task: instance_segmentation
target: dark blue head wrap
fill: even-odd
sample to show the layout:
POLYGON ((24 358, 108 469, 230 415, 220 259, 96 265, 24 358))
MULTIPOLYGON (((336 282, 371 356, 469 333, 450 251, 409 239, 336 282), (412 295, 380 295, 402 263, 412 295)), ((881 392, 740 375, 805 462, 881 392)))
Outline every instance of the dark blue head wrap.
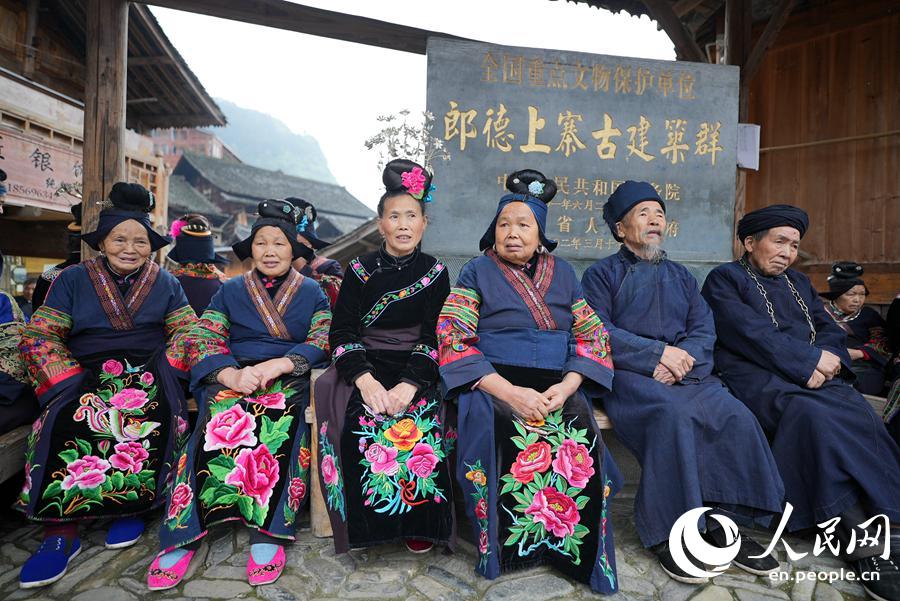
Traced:
POLYGON ((295 197, 288 197, 284 200, 300 210, 300 213, 296 227, 297 234, 301 236, 309 242, 315 250, 322 250, 331 244, 317 237, 317 211, 313 205, 307 201, 303 199, 295 197))
POLYGON ((481 251, 491 248, 495 242, 495 229, 498 217, 504 208, 512 202, 524 202, 533 213, 539 229, 540 243, 551 253, 557 246, 557 241, 546 238, 546 225, 548 210, 547 206, 555 195, 557 188, 554 180, 546 178, 541 172, 526 169, 510 174, 506 181, 506 187, 511 193, 502 197, 499 203, 494 217, 481 239, 479 245, 481 251))
POLYGON ((252 256, 252 243, 259 230, 263 227, 269 226, 278 228, 284 233, 292 249, 292 261, 302 257, 311 262, 314 258, 313 250, 302 244, 296 238, 296 227, 300 211, 291 203, 281 200, 273 200, 269 199, 259 203, 257 209, 259 217, 254 224, 248 237, 232 245, 233 253, 242 261, 252 256))
POLYGON ((95 231, 80 235, 83 241, 95 250, 100 250, 99 245, 116 226, 128 220, 134 220, 141 224, 147 232, 151 247, 154 252, 171 243, 171 239, 155 231, 149 218, 149 214, 155 206, 155 199, 151 192, 139 184, 133 183, 117 182, 111 189, 107 202, 108 206, 101 210, 97 227, 95 231))
POLYGON ((802 239, 809 226, 809 218, 807 213, 802 209, 786 204, 777 204, 758 209, 746 214, 739 222, 737 228, 737 239, 742 242, 748 236, 777 227, 786 226, 797 229, 802 239))
POLYGON ((173 222, 170 232, 175 241, 174 247, 167 255, 169 259, 180 264, 203 263, 226 264, 230 263, 229 259, 215 253, 214 238, 208 221, 204 216, 197 214, 188 214, 173 222))
POLYGON ((603 208, 603 217, 615 239, 621 243, 622 239, 617 234, 616 224, 636 205, 644 201, 657 201, 666 212, 666 205, 652 185, 646 182, 628 180, 619 185, 609 197, 603 208))

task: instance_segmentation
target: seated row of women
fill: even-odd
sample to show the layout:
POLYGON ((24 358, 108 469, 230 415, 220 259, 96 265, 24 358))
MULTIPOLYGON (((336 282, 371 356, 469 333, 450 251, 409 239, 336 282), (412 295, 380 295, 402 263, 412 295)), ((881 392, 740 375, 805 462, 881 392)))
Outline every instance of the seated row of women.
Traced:
POLYGON ((21 569, 21 587, 43 586, 59 579, 82 547, 77 524, 88 519, 108 518, 107 548, 126 548, 142 537, 146 512, 163 506, 159 551, 148 571, 149 589, 173 588, 183 579, 203 537, 215 526, 234 521, 251 530, 246 574, 251 585, 273 582, 285 568, 285 545, 292 541, 310 486, 312 432, 306 422, 311 368, 332 366, 318 379, 315 396, 318 473, 338 552, 401 540, 415 554, 439 544, 453 547, 455 534, 451 472, 454 468, 477 539, 477 571, 485 577, 546 563, 603 593, 618 589, 608 505, 621 480, 593 419, 589 398, 612 385, 612 364, 605 327, 585 302, 573 267, 550 254, 556 245, 545 234, 547 209, 556 185, 536 171, 515 172, 479 245, 484 254, 466 264, 451 291, 446 264, 420 251, 432 189, 430 172, 413 162, 398 158, 384 167, 385 192, 377 205, 382 248, 351 261, 332 310, 321 283, 296 271, 291 262, 312 255, 297 233, 313 219, 293 201, 265 200, 249 236, 232 247, 239 258, 253 259, 251 270, 222 284, 198 320, 177 278, 148 259, 170 240, 154 231, 148 218, 154 197, 137 184, 116 184, 95 230, 80 237, 102 255, 62 270, 23 335, 20 349, 42 409, 28 439, 25 484, 16 505, 30 519, 47 524, 43 542, 21 569), (182 378, 187 379, 199 410, 195 427, 189 428, 182 378))

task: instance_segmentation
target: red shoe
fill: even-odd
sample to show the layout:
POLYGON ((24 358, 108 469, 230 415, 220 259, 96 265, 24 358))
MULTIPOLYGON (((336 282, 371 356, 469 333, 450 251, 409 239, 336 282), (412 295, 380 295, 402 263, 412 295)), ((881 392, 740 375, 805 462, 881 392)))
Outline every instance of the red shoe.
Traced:
POLYGON ((405 544, 409 552, 416 554, 423 554, 429 552, 434 546, 434 544, 428 541, 417 539, 405 539, 405 544))
POLYGON ((155 558, 148 571, 147 583, 150 590, 165 590, 173 588, 180 583, 187 571, 190 563, 196 551, 190 550, 175 564, 167 569, 160 568, 160 560, 161 556, 155 558))

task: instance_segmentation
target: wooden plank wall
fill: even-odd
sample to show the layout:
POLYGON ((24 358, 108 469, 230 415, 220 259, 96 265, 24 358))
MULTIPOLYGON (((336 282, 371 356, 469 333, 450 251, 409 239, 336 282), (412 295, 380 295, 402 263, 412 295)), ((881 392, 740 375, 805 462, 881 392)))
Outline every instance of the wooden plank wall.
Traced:
MULTIPOLYGON (((896 2, 880 0, 838 1, 826 8, 796 14, 783 29, 750 86, 750 122, 761 124, 761 148, 900 130, 900 15, 896 2)), ((805 257, 801 267, 821 286, 833 260, 855 260, 867 266, 873 303, 888 303, 900 290, 900 135, 761 153, 759 172, 748 172, 746 211, 782 201, 797 204, 810 212, 811 227, 801 246, 805 257)))

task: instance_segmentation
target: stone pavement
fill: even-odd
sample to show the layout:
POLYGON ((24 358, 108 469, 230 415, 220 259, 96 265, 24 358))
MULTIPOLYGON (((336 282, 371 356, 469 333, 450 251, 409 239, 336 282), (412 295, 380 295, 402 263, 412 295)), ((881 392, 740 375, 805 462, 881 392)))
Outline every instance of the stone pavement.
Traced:
MULTIPOLYGON (((641 548, 631 520, 632 495, 620 494, 611 505, 615 530, 620 592, 610 598, 593 595, 588 587, 573 582, 545 567, 504 575, 491 582, 474 573, 475 551, 471 544, 461 539, 459 552, 451 556, 438 550, 422 555, 411 555, 398 545, 384 546, 335 557, 330 539, 316 539, 303 523, 296 542, 287 548, 288 568, 277 583, 252 589, 244 580, 248 537, 244 528, 225 527, 212 531, 194 559, 189 576, 177 589, 153 594, 145 589, 145 572, 157 549, 158 515, 139 544, 119 552, 103 549, 104 530, 94 528, 82 537, 83 550, 62 580, 44 589, 20 590, 16 582, 20 565, 38 545, 40 528, 29 524, 16 514, 5 511, 0 522, 0 600, 113 601, 204 599, 256 599, 264 601, 298 601, 336 599, 395 599, 403 601, 543 601, 553 599, 579 599, 693 601, 834 601, 866 598, 861 585, 841 579, 830 585, 823 582, 771 582, 732 568, 702 588, 673 582, 661 570, 653 557, 641 548)), ((798 570, 839 570, 845 565, 831 558, 814 558, 811 553, 796 565, 781 563, 791 576, 798 570)), ((789 539, 794 550, 811 552, 811 542, 789 539)), ((763 533, 756 539, 764 544, 771 536, 763 533)), ((780 558, 784 557, 783 547, 779 547, 780 558)))

